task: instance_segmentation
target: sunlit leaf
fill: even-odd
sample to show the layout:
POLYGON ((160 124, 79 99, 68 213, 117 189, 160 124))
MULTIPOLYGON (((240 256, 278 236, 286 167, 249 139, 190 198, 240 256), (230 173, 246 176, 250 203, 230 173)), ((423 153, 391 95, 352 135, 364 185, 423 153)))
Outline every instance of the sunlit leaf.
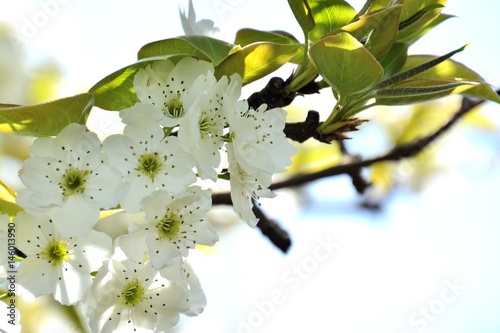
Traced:
MULTIPOLYGON (((500 98, 492 87, 484 81, 482 77, 472 70, 464 65, 455 61, 448 59, 418 75, 414 78, 437 78, 450 79, 454 78, 458 79, 482 82, 471 89, 467 89, 463 94, 469 96, 492 101, 500 103, 500 98)), ((428 63, 439 57, 432 56, 421 55, 419 56, 409 56, 405 65, 402 71, 404 71, 408 68, 413 68, 425 63, 428 63)))
POLYGON ((0 187, 3 189, 0 189, 0 197, 5 199, 5 197, 3 196, 7 195, 11 197, 11 199, 15 199, 16 195, 14 191, 6 184, 1 180, 0 181, 0 187))
POLYGON ((394 86, 377 91, 375 96, 379 105, 403 105, 422 102, 443 97, 448 95, 461 93, 470 88, 479 84, 479 82, 453 79, 417 79, 408 80, 394 86))
POLYGON ((94 104, 94 98, 92 94, 86 93, 45 103, 29 106, 0 105, 0 131, 10 133, 21 135, 42 136, 55 136, 65 127, 71 123, 76 123, 85 124, 88 116, 94 104))
POLYGON ((402 69, 406 62, 408 55, 407 56, 408 49, 408 45, 403 43, 394 43, 388 53, 381 62, 381 64, 384 69, 384 74, 383 78, 384 80, 388 78, 396 73, 402 69))
POLYGON ((184 36, 157 41, 145 45, 138 51, 138 59, 140 59, 170 55, 178 55, 191 56, 203 60, 212 62, 216 66, 218 65, 232 53, 238 50, 238 46, 213 38, 206 36, 201 36, 194 35, 190 36, 184 36))
POLYGON ((23 210, 20 206, 13 202, 7 201, 2 198, 0 198, 0 213, 2 214, 6 214, 12 217, 18 215, 16 214, 23 210))
POLYGON ((310 56, 318 71, 329 84, 339 95, 344 97, 362 91, 371 87, 377 83, 381 78, 383 74, 383 68, 371 54, 361 43, 348 33, 343 33, 326 37, 311 46, 310 51, 310 56))
POLYGON ((216 68, 216 76, 221 77, 225 75, 229 76, 235 73, 240 74, 243 79, 243 83, 246 84, 263 77, 273 72, 289 61, 301 47, 301 44, 280 44, 268 42, 259 42, 245 46, 239 51, 231 55, 216 68))
MULTIPOLYGON (((371 34, 373 30, 386 25, 388 17, 390 19, 390 14, 395 11, 400 12, 402 6, 400 5, 383 9, 360 16, 359 19, 331 33, 334 34, 341 31, 348 32, 353 36, 360 41, 365 41, 370 34, 371 34)), ((397 22, 399 22, 399 18, 397 18, 397 22)), ((397 26, 396 31, 397 33, 397 26)))
POLYGON ((304 0, 288 0, 289 5, 297 21, 305 34, 312 30, 315 26, 315 22, 313 18, 311 10, 309 6, 308 1, 304 0))
POLYGON ((416 33, 411 36, 411 38, 408 38, 404 41, 409 44, 413 44, 414 43, 421 38, 431 30, 440 24, 447 20, 451 18, 454 18, 456 16, 441 13, 433 20, 422 29, 421 29, 416 33))
POLYGON ((431 24, 434 19, 438 18, 447 0, 414 0, 412 1, 406 1, 401 16, 401 21, 402 25, 398 36, 398 41, 403 42, 410 42, 414 41, 421 31, 431 24))
POLYGON ((133 86, 134 76, 141 68, 145 68, 150 62, 144 61, 127 66, 107 76, 94 85, 89 91, 91 93, 95 96, 95 105, 100 108, 111 111, 118 111, 132 106, 139 101, 137 97, 133 86))
POLYGON ((396 6, 390 7, 382 11, 387 13, 387 14, 383 21, 374 27, 365 44, 366 49, 379 61, 383 59, 387 54, 396 40, 398 33, 398 27, 402 6, 396 6))
POLYGON ((345 1, 343 0, 307 0, 312 11, 316 26, 313 30, 309 32, 309 39, 314 42, 320 39, 329 33, 335 31, 352 22, 357 14, 354 8, 345 1))
POLYGON ((468 46, 466 45, 462 46, 462 47, 452 51, 442 56, 429 58, 429 60, 427 61, 411 67, 412 61, 407 61, 403 69, 398 73, 381 82, 377 86, 378 89, 383 88, 403 81, 413 77, 430 69, 440 64, 448 59, 453 56, 453 55, 462 51, 468 46))
MULTIPOLYGON (((286 32, 282 31, 263 31, 247 28, 246 29, 242 29, 237 32, 235 40, 235 43, 243 47, 256 42, 268 42, 282 44, 299 44, 303 46, 305 45, 299 43, 297 39, 292 35, 286 32)), ((292 59, 290 59, 290 62, 298 64, 302 61, 304 54, 303 48, 300 48, 296 53, 292 59)))

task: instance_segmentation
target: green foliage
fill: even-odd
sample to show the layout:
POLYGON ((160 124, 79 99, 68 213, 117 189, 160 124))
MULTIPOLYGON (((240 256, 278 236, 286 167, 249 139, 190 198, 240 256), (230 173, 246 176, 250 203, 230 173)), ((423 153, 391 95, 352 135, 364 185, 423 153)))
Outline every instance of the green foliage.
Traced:
POLYGON ((297 21, 301 27, 303 31, 306 36, 310 31, 314 29, 315 25, 315 21, 313 17, 312 13, 307 0, 288 0, 289 5, 297 21))
POLYGON ((114 111, 118 111, 132 106, 139 101, 138 100, 133 85, 134 76, 141 68, 145 68, 152 61, 144 61, 123 68, 107 76, 94 85, 89 91, 91 93, 95 96, 95 105, 105 110, 114 111))
POLYGON ((99 81, 85 94, 45 104, 29 107, 2 105, 0 112, 0 130, 37 136, 54 135, 70 122, 84 123, 95 99, 95 105, 106 110, 121 110, 132 106, 138 102, 133 85, 134 75, 155 60, 168 58, 175 62, 187 56, 214 63, 217 77, 237 73, 241 75, 245 84, 255 81, 273 72, 288 62, 299 64, 287 86, 290 92, 297 91, 321 75, 322 80, 317 86, 331 88, 338 102, 322 128, 336 129, 353 126, 349 119, 361 111, 374 105, 399 105, 417 103, 458 93, 500 103, 500 99, 493 89, 476 73, 465 66, 448 59, 465 48, 460 48, 442 56, 407 56, 410 45, 452 16, 441 12, 447 0, 368 0, 358 14, 345 0, 289 0, 288 4, 304 34, 303 43, 286 31, 262 31, 254 29, 240 29, 236 35, 234 44, 204 36, 184 36, 157 41, 144 45, 138 52, 139 61, 114 72, 99 81), (376 103, 367 105, 374 98, 376 103))
POLYGON ((78 95, 53 101, 46 103, 29 106, 0 105, 0 131, 10 133, 21 135, 42 136, 55 136, 66 126, 71 123, 76 123, 85 124, 90 111, 94 103, 94 97, 88 93, 78 95))
POLYGON ((232 53, 237 51, 239 48, 232 44, 206 36, 183 36, 181 37, 173 38, 157 41, 145 45, 138 51, 138 59, 152 58, 156 57, 176 55, 190 56, 199 59, 211 62, 216 66, 218 65, 232 53))
POLYGON ((8 215, 12 217, 16 216, 19 212, 23 210, 22 208, 13 202, 8 201, 1 198, 0 199, 0 214, 4 214, 8 215))
POLYGON ((253 43, 260 42, 268 42, 280 44, 290 44, 301 45, 302 47, 298 49, 296 53, 293 58, 289 60, 289 62, 297 64, 301 62, 304 57, 304 53, 303 44, 300 44, 298 40, 292 35, 284 31, 263 31, 252 29, 246 28, 248 29, 242 29, 237 32, 235 39, 235 43, 243 47, 253 43))
POLYGON ((258 42, 246 46, 237 52, 231 55, 216 68, 216 76, 220 77, 224 75, 230 76, 234 73, 240 74, 243 79, 243 84, 247 84, 273 72, 284 64, 290 61, 301 47, 301 44, 281 44, 269 42, 258 42))
POLYGON ((318 71, 334 90, 340 99, 365 91, 375 85, 382 78, 383 72, 383 68, 368 50, 356 39, 348 33, 343 32, 338 34, 325 37, 310 47, 310 55, 318 71))
POLYGON ((329 33, 339 29, 352 22, 357 14, 354 8, 345 1, 343 0, 307 0, 313 14, 315 26, 309 33, 309 40, 313 42, 320 39, 329 33))

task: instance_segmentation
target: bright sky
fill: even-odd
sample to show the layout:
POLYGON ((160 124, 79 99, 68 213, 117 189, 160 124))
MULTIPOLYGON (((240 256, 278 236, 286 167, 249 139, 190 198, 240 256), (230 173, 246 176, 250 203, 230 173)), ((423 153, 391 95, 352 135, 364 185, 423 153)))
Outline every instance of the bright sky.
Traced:
MULTIPOLYGON (((273 204, 264 205, 272 215, 281 220, 292 233, 294 246, 289 256, 280 255, 259 234, 243 225, 221 234, 220 245, 212 253, 195 255, 192 260, 207 294, 208 306, 204 315, 186 322, 183 332, 297 332, 301 331, 355 333, 471 332, 496 333, 500 331, 499 242, 500 233, 498 204, 500 175, 497 168, 472 180, 455 170, 435 180, 419 195, 403 193, 389 204, 383 215, 359 214, 353 209, 357 200, 347 179, 313 185, 307 193, 319 200, 305 212, 295 208, 297 197, 289 193, 281 193, 273 204), (328 247, 329 241, 339 246, 328 247)), ((32 64, 53 57, 63 66, 66 76, 65 95, 77 94, 111 72, 135 61, 137 49, 148 42, 182 34, 178 13, 179 5, 187 9, 187 1, 148 0, 143 2, 124 0, 119 2, 90 0, 85 1, 67 0, 12 1, 0 0, 0 20, 11 22, 24 44, 23 56, 32 64)), ((496 87, 500 86, 500 73, 495 43, 498 39, 500 2, 492 0, 450 0, 444 12, 459 16, 444 23, 429 35, 426 42, 418 43, 412 50, 416 53, 442 54, 471 41, 470 47, 453 58, 470 66, 496 87)), ((285 1, 194 0, 198 19, 210 17, 221 30, 221 38, 231 41, 237 28, 251 27, 263 30, 287 30, 300 38, 301 34, 285 1)), ((451 144, 451 158, 470 156, 477 152, 478 146, 451 144)), ((485 135, 489 153, 498 155, 498 134, 485 135)), ((487 111, 494 116, 499 107, 489 106, 487 111)), ((360 0, 353 5, 360 9, 360 0)))

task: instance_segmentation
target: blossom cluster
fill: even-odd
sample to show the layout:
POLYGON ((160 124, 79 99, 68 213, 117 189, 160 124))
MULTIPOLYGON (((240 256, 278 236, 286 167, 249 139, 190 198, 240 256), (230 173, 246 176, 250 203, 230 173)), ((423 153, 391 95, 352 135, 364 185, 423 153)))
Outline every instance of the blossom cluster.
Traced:
POLYGON ((251 209, 260 197, 274 197, 269 188, 273 174, 284 171, 295 151, 283 133, 286 111, 277 108, 268 110, 265 104, 254 110, 241 97, 242 80, 238 74, 216 78, 212 63, 187 57, 175 63, 169 59, 150 62, 135 75, 133 83, 138 103, 119 112, 125 127, 122 134, 111 135, 101 142, 95 133, 78 124, 70 124, 55 137, 37 138, 29 150, 30 155, 18 174, 26 188, 18 192, 17 203, 25 209, 15 217, 19 235, 18 247, 26 256, 19 266, 18 283, 35 296, 50 294, 65 306, 80 303, 93 333, 140 330, 164 331, 178 323, 180 313, 191 316, 202 312, 206 302, 200 283, 186 260, 190 252, 197 244, 213 246, 219 238, 206 216, 212 205, 211 190, 197 185, 198 180, 210 180, 214 183, 229 178, 233 208, 252 228, 258 221, 251 209), (118 209, 140 215, 140 221, 130 226, 127 233, 114 239, 95 228, 101 212, 110 209, 118 209))

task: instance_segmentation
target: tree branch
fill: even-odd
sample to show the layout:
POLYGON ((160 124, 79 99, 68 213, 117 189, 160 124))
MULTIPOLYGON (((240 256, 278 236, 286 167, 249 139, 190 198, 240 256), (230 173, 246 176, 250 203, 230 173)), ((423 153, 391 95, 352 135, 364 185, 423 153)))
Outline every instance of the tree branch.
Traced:
MULTIPOLYGON (((475 101, 465 96, 460 108, 444 125, 434 132, 429 135, 405 144, 396 147, 385 154, 375 157, 363 160, 356 157, 348 156, 348 162, 331 167, 314 173, 298 175, 285 180, 274 183, 270 186, 270 190, 275 190, 303 185, 313 181, 328 177, 344 174, 352 174, 365 167, 370 166, 376 163, 386 161, 396 161, 415 156, 432 143, 444 134, 466 114, 477 106, 483 103, 483 100, 475 101)), ((230 192, 213 193, 213 204, 228 204, 230 202, 230 192)), ((500 94, 500 89, 496 92, 500 94)))

